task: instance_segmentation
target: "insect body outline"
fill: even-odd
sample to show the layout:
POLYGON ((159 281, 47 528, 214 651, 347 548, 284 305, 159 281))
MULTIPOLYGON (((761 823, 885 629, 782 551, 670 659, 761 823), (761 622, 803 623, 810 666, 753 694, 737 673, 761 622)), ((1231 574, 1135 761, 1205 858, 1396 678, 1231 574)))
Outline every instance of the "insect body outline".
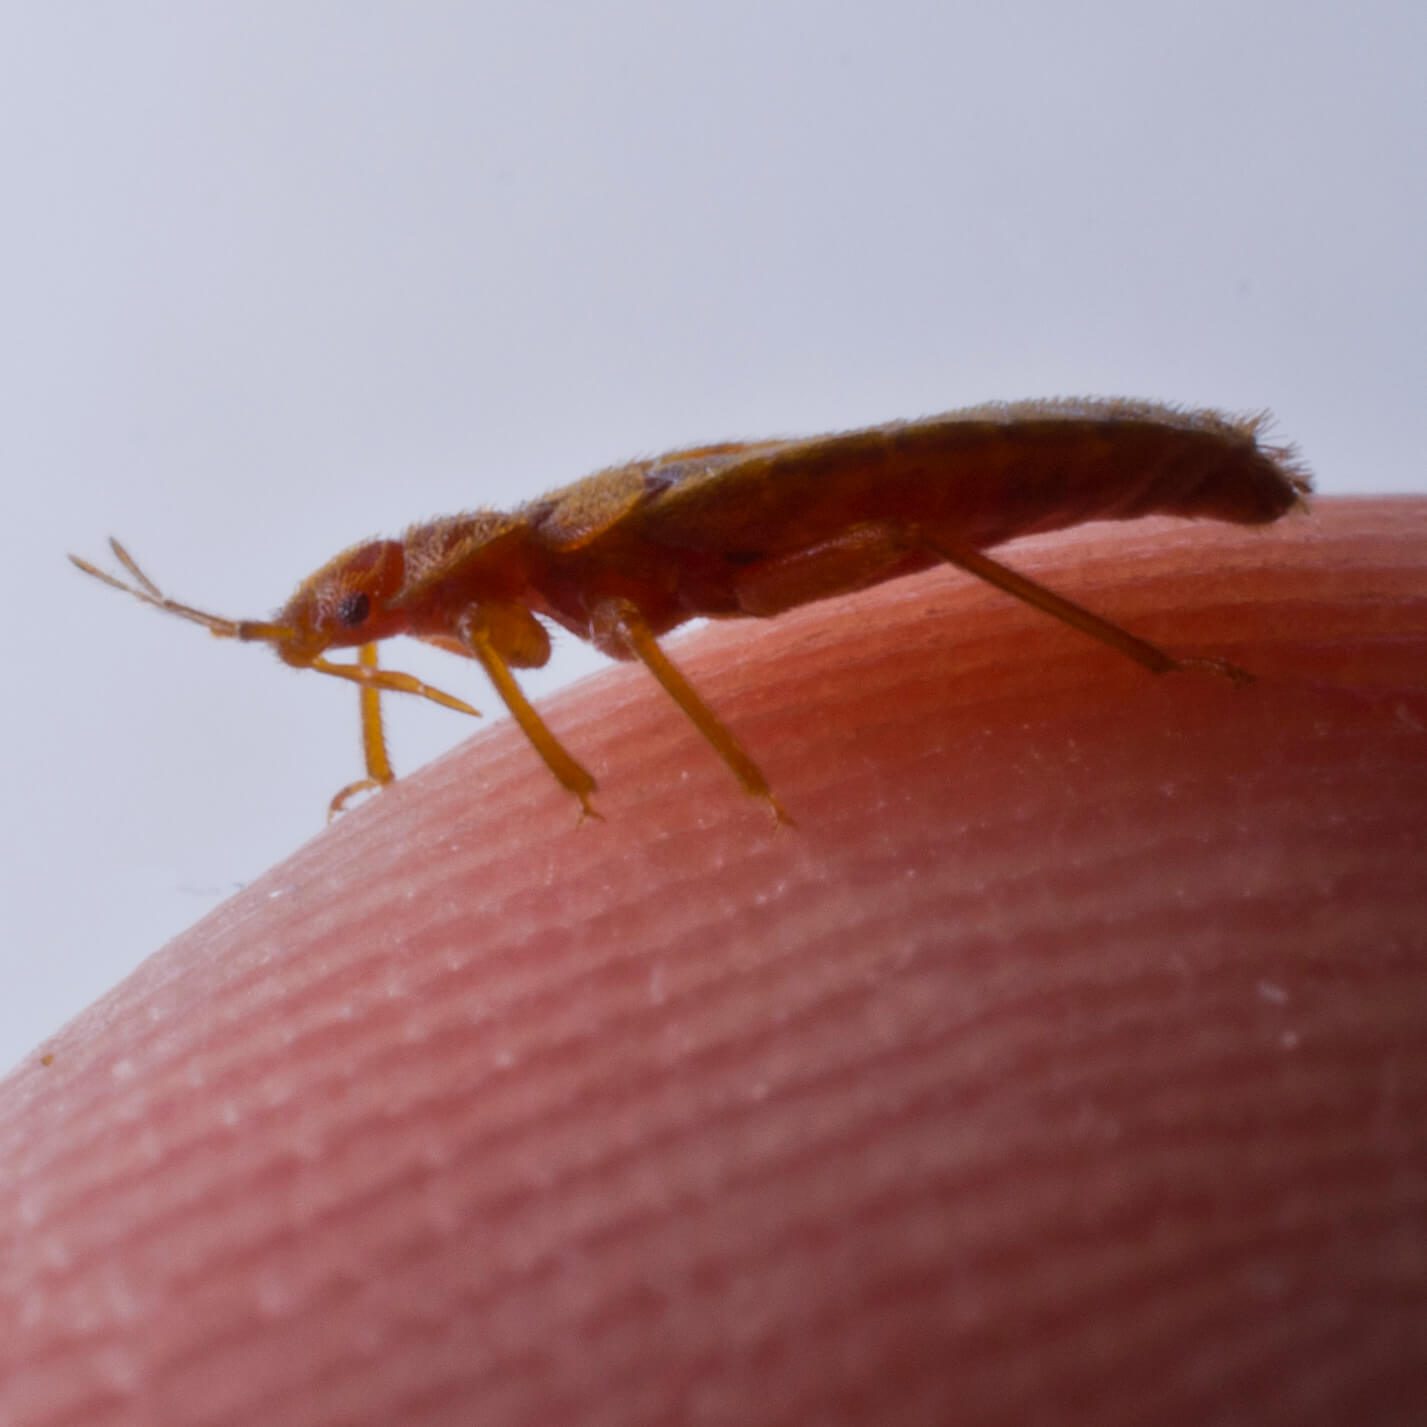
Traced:
POLYGON ((1174 656, 984 554, 1009 539, 1099 520, 1159 514, 1266 525, 1302 504, 1311 482, 1290 448, 1265 443, 1265 420, 1140 401, 1081 399, 995 404, 832 435, 692 447, 602 470, 508 512, 482 510, 415 524, 401 537, 354 544, 307 577, 272 620, 228 620, 166 597, 116 539, 109 543, 128 581, 71 555, 84 573, 222 637, 270 644, 283 662, 357 684, 366 774, 331 799, 333 815, 355 794, 393 781, 379 702, 383 692, 411 694, 470 715, 478 712, 466 701, 378 663, 377 643, 403 633, 476 661, 549 770, 592 816, 596 780, 562 745, 524 695, 512 670, 544 666, 552 652, 546 622, 562 626, 614 658, 642 662, 750 794, 764 801, 778 821, 789 820, 762 770, 660 646, 660 637, 694 617, 766 617, 948 562, 1116 649, 1156 673, 1200 667, 1243 683, 1250 676, 1221 659, 1174 656), (328 650, 355 648, 355 663, 330 661, 328 650))

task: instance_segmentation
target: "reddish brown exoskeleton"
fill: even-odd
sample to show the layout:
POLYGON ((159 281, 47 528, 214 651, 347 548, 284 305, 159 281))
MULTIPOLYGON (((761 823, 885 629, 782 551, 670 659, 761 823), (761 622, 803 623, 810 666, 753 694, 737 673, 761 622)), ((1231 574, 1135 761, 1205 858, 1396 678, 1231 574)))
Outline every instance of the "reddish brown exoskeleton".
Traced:
POLYGON ((354 793, 392 781, 378 702, 382 691, 410 693, 472 715, 470 705, 402 673, 377 667, 376 642, 403 633, 477 660, 551 772, 590 815, 596 780, 564 748, 523 695, 510 669, 544 666, 551 651, 542 618, 563 626, 615 658, 641 660, 745 787, 785 818, 764 774, 658 645, 659 636, 696 617, 766 616, 948 562, 1121 651, 1154 672, 1200 667, 1242 682, 1250 676, 1220 659, 1175 657, 987 557, 982 551, 1013 538, 1099 520, 1160 514, 1250 524, 1270 523, 1302 503, 1310 482, 1289 449, 1263 443, 1265 420, 1117 400, 1067 400, 982 406, 936 417, 821 437, 702 446, 606 469, 508 513, 481 511, 413 525, 402 538, 354 545, 310 576, 271 621, 226 620, 166 598, 116 540, 110 542, 132 585, 72 556, 85 573, 223 637, 271 644, 286 663, 355 682, 359 688, 367 776, 333 797, 334 814, 354 793), (332 663, 326 653, 357 646, 357 663, 332 663))

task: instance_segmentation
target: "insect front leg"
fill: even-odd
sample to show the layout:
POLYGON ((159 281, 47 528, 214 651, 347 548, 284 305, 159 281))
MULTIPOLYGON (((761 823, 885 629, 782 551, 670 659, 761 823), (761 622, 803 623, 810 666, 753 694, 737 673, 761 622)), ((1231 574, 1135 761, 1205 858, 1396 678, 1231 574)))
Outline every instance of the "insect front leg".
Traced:
POLYGON ((509 711, 556 779, 579 800, 582 817, 601 817, 590 800, 597 787, 595 778, 567 752, 524 695, 512 674, 494 637, 491 623, 478 606, 463 613, 457 622, 457 631, 462 643, 480 663, 509 711))
POLYGON ((631 654, 640 659, 734 774, 747 793, 766 802, 777 823, 793 823, 772 790, 763 772, 661 648, 643 615, 631 601, 613 598, 597 606, 590 623, 594 644, 615 656, 631 654))
MULTIPOLYGON (((380 689, 370 685, 361 685, 359 693, 362 739, 366 776, 345 786, 330 801, 328 815, 329 822, 341 813, 349 800, 360 793, 382 787, 395 780, 386 745, 380 702, 380 689)), ((357 662, 368 668, 379 667, 376 643, 360 645, 357 662)))

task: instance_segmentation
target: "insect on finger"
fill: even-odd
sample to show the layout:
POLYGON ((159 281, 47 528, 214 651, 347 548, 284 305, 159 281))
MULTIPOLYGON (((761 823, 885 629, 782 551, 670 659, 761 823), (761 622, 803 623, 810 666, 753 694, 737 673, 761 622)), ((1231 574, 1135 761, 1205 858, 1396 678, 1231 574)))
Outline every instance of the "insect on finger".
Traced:
POLYGON ((332 799, 334 815, 358 792, 392 782, 379 701, 383 692, 409 694, 471 716, 478 712, 462 699, 377 663, 376 644, 399 634, 411 635, 477 661, 548 770, 592 818, 596 779, 570 754, 525 697, 512 670, 542 666, 550 656, 549 621, 647 668, 746 791, 790 823, 763 770, 660 646, 662 635, 699 616, 770 618, 788 609, 949 563, 1158 673, 1201 669, 1243 685, 1252 675, 1215 655, 1171 653, 985 555, 985 551, 1024 534, 1054 531, 1089 521, 1164 515, 1264 526, 1303 506, 1311 483, 1291 448, 1266 441, 1267 419, 1123 400, 1079 399, 996 404, 826 436, 699 445, 604 470, 509 512, 478 511, 413 525, 400 540, 373 540, 349 548, 305 579, 274 620, 229 620, 168 598, 116 539, 110 545, 127 581, 71 555, 84 574, 224 638, 269 643, 284 662, 358 685, 365 776, 332 799), (332 662, 327 652, 356 647, 357 663, 332 662))

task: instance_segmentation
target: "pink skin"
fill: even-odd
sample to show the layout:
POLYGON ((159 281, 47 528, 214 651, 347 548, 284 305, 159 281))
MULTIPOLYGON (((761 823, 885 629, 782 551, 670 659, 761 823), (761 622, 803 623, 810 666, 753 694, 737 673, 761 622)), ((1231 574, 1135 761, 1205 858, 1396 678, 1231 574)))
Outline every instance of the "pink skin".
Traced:
POLYGON ((643 1424, 1093 1424, 1097 1427, 1408 1423, 1427 1396, 1427 501, 1328 502, 1267 532, 1155 522, 1085 529, 1008 551, 1018 566, 1175 651, 1226 655, 1260 675, 1248 690, 1199 673, 1159 677, 952 571, 935 572, 773 620, 717 626, 671 647, 763 766, 799 827, 775 831, 641 669, 619 667, 543 706, 552 725, 600 780, 604 824, 575 825, 574 807, 507 722, 372 800, 158 954, 0 1086, 0 1421, 31 1427, 393 1427, 639 1427, 643 1424))

